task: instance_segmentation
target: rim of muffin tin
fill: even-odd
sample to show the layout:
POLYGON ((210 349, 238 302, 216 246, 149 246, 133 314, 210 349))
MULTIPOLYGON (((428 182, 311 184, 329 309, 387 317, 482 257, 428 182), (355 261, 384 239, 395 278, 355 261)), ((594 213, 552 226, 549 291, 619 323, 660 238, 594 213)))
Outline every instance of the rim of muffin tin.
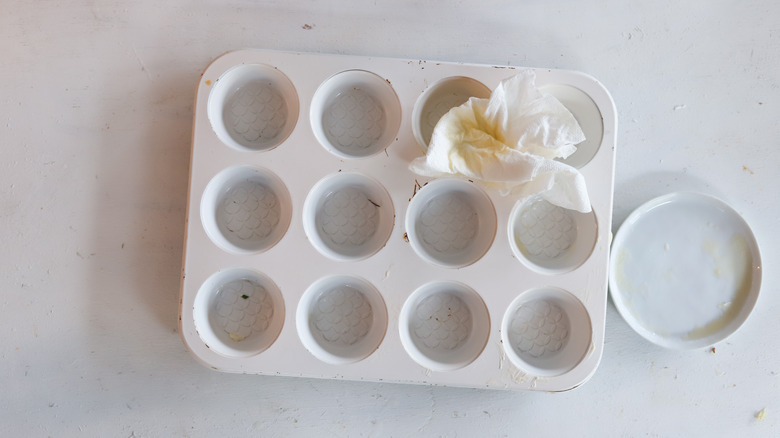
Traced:
MULTIPOLYGON (((243 145, 236 146, 236 145, 224 139, 224 135, 220 135, 214 127, 212 122, 212 127, 220 140, 223 144, 245 153, 262 153, 267 150, 270 150, 277 147, 284 147, 284 144, 291 132, 301 128, 295 125, 300 123, 297 112, 300 105, 298 93, 293 84, 292 93, 285 91, 286 95, 290 96, 294 96, 295 101, 293 107, 295 107, 295 114, 293 126, 283 139, 277 143, 269 147, 263 148, 250 148, 243 145)), ((520 369, 535 375, 542 376, 552 377, 572 371, 580 362, 584 356, 579 358, 577 362, 570 366, 557 367, 553 367, 553 371, 548 370, 543 367, 541 367, 530 365, 522 359, 518 359, 510 353, 510 349, 504 348, 511 363, 520 369)), ((580 266, 592 255, 592 246, 590 251, 584 259, 573 265, 567 266, 563 268, 551 268, 544 266, 540 266, 532 261, 529 262, 528 260, 518 256, 518 254, 522 254, 522 251, 518 250, 516 245, 510 245, 517 258, 528 268, 544 275, 557 275, 577 269, 580 266)), ((479 349, 479 351, 468 361, 464 363, 460 363, 456 366, 446 364, 445 361, 439 361, 433 360, 425 363, 426 359, 420 359, 419 352, 411 352, 407 345, 403 346, 412 359, 419 363, 428 365, 427 368, 437 371, 443 371, 454 370, 466 366, 480 356, 484 351, 485 345, 483 344, 479 349)), ((571 85, 565 84, 546 84, 540 87, 543 91, 547 91, 564 101, 559 95, 570 97, 579 93, 583 94, 596 109, 598 109, 593 102, 592 98, 579 89, 571 85)), ((499 321, 501 326, 505 326, 510 310, 513 309, 516 304, 524 295, 533 292, 531 291, 525 291, 515 297, 511 306, 506 309, 506 315, 494 315, 487 313, 487 308, 485 308, 485 315, 487 315, 486 325, 487 325, 486 333, 488 333, 493 329, 491 322, 491 320, 499 321)), ((357 358, 353 357, 346 359, 343 357, 339 358, 335 355, 336 358, 332 357, 325 359, 322 357, 328 356, 320 353, 319 355, 312 352, 317 358, 325 362, 334 364, 341 363, 347 363, 362 360, 370 356, 372 352, 378 348, 384 340, 385 335, 383 334, 376 346, 367 354, 357 358)), ((451 264, 450 267, 458 267, 467 266, 480 258, 481 256, 490 251, 493 246, 493 240, 496 237, 495 226, 499 227, 504 226, 509 230, 513 227, 512 222, 513 213, 509 218, 509 222, 505 225, 496 222, 495 215, 495 210, 491 208, 493 215, 494 228, 493 235, 490 239, 490 242, 482 253, 474 259, 464 264, 451 264)), ((333 154, 346 159, 351 159, 362 158, 363 156, 345 154, 337 149, 328 144, 327 140, 323 141, 317 133, 317 128, 312 127, 315 132, 315 136, 323 147, 333 154)), ((595 156, 599 148, 603 142, 603 138, 600 138, 596 143, 596 148, 588 152, 591 156, 587 157, 581 157, 568 164, 571 164, 576 167, 583 167, 595 156)), ((381 80, 381 76, 367 70, 353 69, 351 70, 345 70, 332 76, 325 81, 317 90, 314 95, 315 98, 319 92, 320 94, 323 85, 334 78, 340 75, 352 72, 360 72, 378 76, 381 80)), ((258 250, 245 251, 240 248, 237 250, 229 245, 221 244, 217 244, 222 249, 235 254, 258 252, 258 250)), ((334 256, 331 254, 332 258, 336 260, 356 260, 362 258, 370 258, 376 251, 354 258, 334 256)), ((427 285, 423 285, 411 293, 404 302, 404 309, 410 303, 412 299, 419 291, 424 289, 427 285)), ((442 264, 425 257, 419 251, 415 251, 420 258, 435 265, 444 266, 448 266, 446 263, 442 264)), ((457 76, 448 76, 441 79, 436 83, 452 79, 462 79, 464 78, 468 80, 472 79, 481 84, 478 80, 465 76, 461 77, 457 76)), ((301 304, 306 296, 306 292, 295 305, 296 312, 301 312, 306 307, 301 304)), ((209 99, 208 106, 209 114, 208 118, 211 123, 211 111, 212 107, 211 102, 211 96, 217 88, 215 87, 209 91, 209 99)), ((417 98, 414 109, 417 111, 420 105, 425 92, 432 88, 432 86, 426 88, 422 94, 417 98)), ((246 354, 237 354, 228 348, 229 353, 219 352, 228 357, 246 357, 246 354)), ((372 153, 364 156, 371 156, 381 151, 382 151, 393 143, 391 140, 389 143, 382 146, 372 153)), ((449 180, 456 181, 460 181, 467 185, 468 183, 462 180, 455 178, 445 178, 443 179, 433 179, 429 182, 444 181, 449 180)), ((486 305, 481 300, 480 293, 472 289, 466 284, 461 284, 466 288, 471 290, 482 303, 482 306, 486 305)), ((253 355, 260 355, 273 343, 273 339, 270 344, 260 349, 256 349, 253 355)), ((242 66, 234 66, 224 72, 222 76, 220 76, 220 81, 225 75, 242 66)), ((195 300, 197 301, 202 293, 200 290, 206 286, 205 283, 199 288, 199 291, 196 295, 195 300)), ((424 147, 417 132, 414 132, 414 138, 421 144, 419 145, 424 147)), ((595 212, 592 212, 594 227, 597 227, 597 218, 595 212)), ((400 225, 396 219, 391 225, 390 233, 395 227, 400 225)), ((374 289, 377 293, 380 300, 382 300, 382 291, 375 288, 374 289)), ((298 220, 299 217, 307 215, 299 213, 292 218, 292 220, 298 220)), ((274 244, 273 243, 265 248, 259 250, 260 251, 266 251, 272 248, 274 244)), ((226 270, 234 270, 248 269, 246 268, 235 267, 231 268, 227 268, 226 270)), ((259 65, 267 67, 267 65, 260 63, 262 64, 248 64, 242 67, 259 65)), ((520 206, 520 202, 517 202, 512 210, 517 210, 520 206)), ((409 212, 410 208, 405 217, 408 225, 410 215, 409 212)), ((417 124, 416 115, 413 115, 413 126, 417 124)), ((478 184, 468 184, 477 189, 481 190, 478 184)), ((603 135, 603 125, 599 125, 600 130, 599 135, 603 135)), ((588 324, 592 336, 593 329, 589 319, 588 324)), ((283 77, 289 81, 284 72, 280 72, 283 77)), ((491 197, 486 195, 486 199, 491 203, 491 197)), ((392 210, 394 217, 397 213, 394 207, 392 210)), ((303 336, 299 326, 298 332, 299 336, 303 336)), ((310 108, 313 113, 315 105, 312 104, 310 108)), ((311 117, 310 123, 314 124, 314 117, 311 117)), ((212 277, 217 276, 221 271, 213 274, 212 277)), ((403 341, 405 335, 402 332, 401 337, 403 341)), ((213 242, 215 240, 210 234, 209 236, 213 242)), ((387 330, 387 321, 385 321, 385 330, 387 330)), ((487 342, 488 335, 486 334, 485 337, 485 342, 487 342)), ((512 233, 508 231, 511 240, 512 238, 512 233)), ((598 236, 593 236, 594 243, 598 236)), ((288 231, 286 227, 282 235, 288 231)), ((387 312, 385 307, 384 311, 386 318, 387 312)), ((396 101, 398 98, 393 90, 396 101)), ((317 282, 316 282, 309 287, 314 287, 317 282)), ((405 318, 402 311, 401 318, 405 318)), ((393 138, 395 138, 396 133, 393 133, 393 138)), ((296 318, 296 324, 298 324, 298 318, 296 318)), ((321 252, 323 251, 319 248, 316 248, 321 252)), ((205 205, 207 203, 202 203, 201 206, 205 205)), ((587 131, 583 125, 583 129, 587 132, 587 131)), ((211 281, 211 277, 207 280, 207 281, 211 281)), ((570 295, 572 293, 564 291, 570 295)), ((572 295, 576 301, 578 299, 572 295)), ((307 345, 307 349, 312 350, 307 345)), ((583 106, 588 107, 587 103, 583 106)), ((416 195, 412 200, 416 199, 416 195)), ((384 301, 380 302, 384 305, 384 301)), ((504 336, 502 334, 502 342, 504 336)), ((286 194, 289 198, 289 193, 286 194)), ((585 310, 586 314, 587 317, 587 310, 585 310)), ((570 108, 573 113, 574 110, 570 108)), ((567 162, 567 160, 563 160, 562 161, 567 162)), ((372 283, 366 282, 370 285, 372 283)), ((399 326, 403 325, 401 322, 399 326)), ((259 274, 262 276, 265 274, 259 274)), ((274 69, 279 70, 274 67, 274 69)), ((307 129, 307 127, 302 129, 307 129)), ((225 169, 226 171, 230 169, 225 169)))

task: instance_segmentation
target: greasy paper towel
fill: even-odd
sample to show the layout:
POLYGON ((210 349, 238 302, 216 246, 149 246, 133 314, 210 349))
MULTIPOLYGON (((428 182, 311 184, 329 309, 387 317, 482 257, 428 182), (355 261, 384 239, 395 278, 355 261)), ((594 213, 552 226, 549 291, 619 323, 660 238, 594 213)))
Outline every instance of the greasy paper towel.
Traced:
POLYGON ((575 145, 585 140, 584 134, 573 115, 554 96, 542 94, 534 85, 535 73, 531 70, 525 70, 501 82, 488 99, 471 98, 461 106, 453 108, 440 119, 434 129, 426 156, 415 159, 409 167, 412 171, 421 175, 433 177, 454 174, 481 181, 497 188, 504 194, 512 193, 524 198, 538 194, 551 203, 567 209, 588 213, 591 209, 584 178, 577 169, 553 159, 569 157, 576 149, 575 145))

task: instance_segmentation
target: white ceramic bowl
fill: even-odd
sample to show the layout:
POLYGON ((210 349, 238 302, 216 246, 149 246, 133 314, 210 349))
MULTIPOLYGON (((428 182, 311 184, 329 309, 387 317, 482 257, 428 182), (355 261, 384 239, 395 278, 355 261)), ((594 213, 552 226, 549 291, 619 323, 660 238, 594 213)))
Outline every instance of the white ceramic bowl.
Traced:
POLYGON ((762 266, 758 245, 747 223, 730 207, 718 199, 702 194, 681 192, 665 195, 647 202, 634 211, 621 226, 612 245, 609 280, 611 296, 617 309, 630 326, 643 337, 663 347, 682 350, 699 348, 721 341, 738 329, 745 321, 756 303, 761 283, 762 266))

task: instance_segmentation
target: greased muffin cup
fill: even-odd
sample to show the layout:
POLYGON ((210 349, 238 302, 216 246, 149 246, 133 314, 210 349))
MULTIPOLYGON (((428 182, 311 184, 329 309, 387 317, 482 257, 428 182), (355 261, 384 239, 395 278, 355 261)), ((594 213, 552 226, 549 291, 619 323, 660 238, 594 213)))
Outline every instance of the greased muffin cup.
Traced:
POLYGON ((508 226, 510 245, 515 256, 529 268, 538 272, 554 275, 570 271, 578 267, 590 257, 597 239, 598 226, 594 212, 583 213, 556 206, 541 198, 533 197, 525 201, 517 203, 510 214, 508 226))
POLYGON ((351 276, 330 276, 318 280, 309 287, 299 303, 296 318, 296 328, 303 344, 313 355, 324 362, 332 364, 345 364, 361 360, 376 350, 384 337, 387 326, 387 311, 383 300, 377 289, 369 282, 359 277, 351 276))
POLYGON ((381 77, 371 72, 362 70, 351 70, 339 73, 327 79, 318 89, 312 98, 310 114, 312 129, 318 141, 329 151, 341 157, 350 158, 366 157, 381 152, 393 142, 399 127, 401 118, 401 111, 398 99, 392 87, 381 77))
POLYGON ((303 223, 306 234, 313 246, 323 255, 338 260, 358 260, 371 256, 384 246, 394 226, 394 208, 390 196, 380 183, 365 175, 358 173, 337 173, 325 177, 314 186, 307 196, 303 210, 303 223))
POLYGON ((224 170, 212 179, 204 192, 201 204, 201 218, 206 232, 214 243, 225 251, 236 253, 248 253, 264 251, 276 244, 287 231, 291 218, 291 199, 284 183, 269 170, 247 166, 235 166, 224 170))
POLYGON ((277 69, 271 66, 262 64, 246 64, 236 66, 223 75, 210 94, 207 106, 208 116, 215 133, 223 143, 236 149, 249 151, 266 150, 276 147, 288 137, 295 127, 299 110, 297 94, 293 85, 287 77, 277 69))
POLYGON ((232 268, 217 273, 208 278, 197 292, 193 308, 193 318, 202 342, 214 351, 227 357, 247 357, 259 354, 272 345, 278 336, 284 319, 285 309, 280 290, 270 278, 259 272, 250 269, 232 268))
POLYGON ((512 302, 506 312, 502 324, 502 341, 509 360, 515 365, 533 375, 545 377, 553 377, 563 374, 577 366, 586 354, 591 342, 591 324, 587 310, 575 296, 565 290, 550 287, 525 291, 512 302))
POLYGON ((408 298, 401 312, 399 326, 401 340, 407 352, 416 362, 429 369, 437 371, 456 370, 469 364, 481 354, 487 341, 490 325, 490 321, 487 309, 481 297, 472 289, 465 284, 449 281, 424 284, 408 298))
POLYGON ((479 260, 488 250, 493 242, 496 231, 496 217, 493 205, 486 193, 475 185, 463 180, 451 178, 434 181, 422 188, 411 201, 407 210, 406 221, 407 238, 418 255, 430 263, 446 267, 457 268, 465 267, 479 260))
POLYGON ((432 136, 433 131, 440 118, 451 109, 464 103, 473 97, 486 99, 490 97, 491 90, 476 79, 462 76, 453 76, 440 79, 434 83, 423 92, 417 100, 412 115, 412 127, 415 138, 423 148, 427 148, 432 136))
POLYGON ((583 213, 562 209, 539 198, 516 199, 477 182, 459 178, 424 178, 409 171, 410 161, 423 155, 439 117, 472 97, 487 98, 498 83, 516 73, 513 67, 241 49, 221 56, 206 69, 199 81, 195 108, 180 312, 181 336, 195 358, 210 368, 226 372, 518 390, 563 391, 581 385, 596 371, 603 349, 612 202, 616 116, 610 95, 595 79, 579 73, 536 68, 536 83, 542 92, 552 94, 573 112, 587 136, 575 154, 563 161, 580 169, 587 183, 593 212, 583 213))

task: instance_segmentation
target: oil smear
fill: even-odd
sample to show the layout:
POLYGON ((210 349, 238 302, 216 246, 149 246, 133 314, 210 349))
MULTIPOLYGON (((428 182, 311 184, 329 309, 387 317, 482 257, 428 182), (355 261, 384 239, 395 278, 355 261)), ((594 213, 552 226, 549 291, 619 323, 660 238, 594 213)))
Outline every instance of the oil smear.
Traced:
POLYGON ((735 319, 737 315, 743 307, 751 291, 753 276, 752 270, 753 262, 752 255, 744 236, 735 233, 724 247, 719 245, 712 241, 706 239, 702 244, 702 250, 712 257, 714 264, 713 275, 720 278, 733 279, 734 291, 733 298, 729 301, 721 302, 717 304, 718 309, 722 312, 720 317, 690 331, 684 338, 689 340, 707 337, 722 330, 735 319))

